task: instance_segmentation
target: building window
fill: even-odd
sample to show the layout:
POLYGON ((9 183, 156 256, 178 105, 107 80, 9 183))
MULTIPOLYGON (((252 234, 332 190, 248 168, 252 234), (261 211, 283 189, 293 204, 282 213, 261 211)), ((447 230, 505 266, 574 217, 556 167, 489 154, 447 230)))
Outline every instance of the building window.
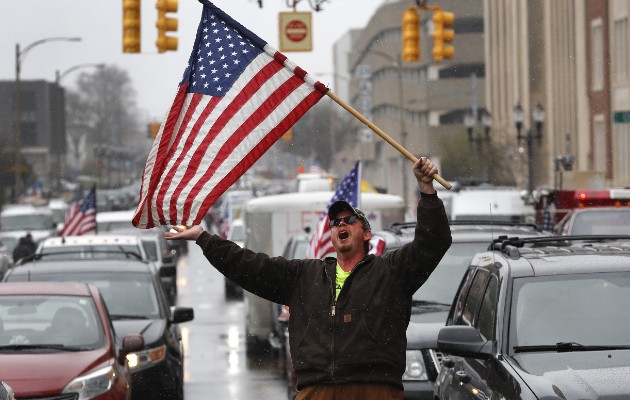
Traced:
POLYGON ((605 120, 603 115, 599 114, 594 116, 593 123, 593 165, 595 170, 603 172, 607 171, 606 148, 605 125, 605 120))
POLYGON ((603 89, 603 75, 604 71, 603 60, 603 28, 601 19, 591 21, 591 70, 592 76, 591 87, 593 91, 598 91, 603 89))
POLYGON ((624 186, 630 184, 630 160, 628 156, 628 150, 630 147, 630 124, 616 124, 616 129, 615 127, 616 135, 613 147, 616 152, 616 157, 614 165, 615 172, 614 175, 614 180, 624 186))
POLYGON ((615 55, 615 79, 617 82, 626 80, 628 76, 628 42, 627 38, 628 32, 628 17, 624 17, 614 21, 615 55))

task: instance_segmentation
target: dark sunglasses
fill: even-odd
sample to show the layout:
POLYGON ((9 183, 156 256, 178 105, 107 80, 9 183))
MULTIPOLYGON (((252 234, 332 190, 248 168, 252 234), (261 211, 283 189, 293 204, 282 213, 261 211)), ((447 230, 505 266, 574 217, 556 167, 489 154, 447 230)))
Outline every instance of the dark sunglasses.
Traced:
POLYGON ((353 224, 357 219, 358 218, 354 215, 349 215, 351 216, 347 216, 340 218, 336 218, 332 220, 329 221, 329 226, 330 228, 339 226, 342 220, 345 224, 353 224))

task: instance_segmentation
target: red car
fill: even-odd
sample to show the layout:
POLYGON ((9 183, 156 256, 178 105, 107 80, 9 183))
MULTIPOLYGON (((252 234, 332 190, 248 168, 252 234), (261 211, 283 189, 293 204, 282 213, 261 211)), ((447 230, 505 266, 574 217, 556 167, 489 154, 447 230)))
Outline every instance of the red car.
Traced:
POLYGON ((144 342, 142 336, 134 335, 125 336, 119 345, 116 340, 112 324, 103 299, 96 286, 77 283, 55 283, 22 282, 18 283, 1 283, 0 288, 0 377, 13 389, 16 398, 58 398, 65 393, 77 399, 126 400, 130 394, 130 374, 126 358, 126 354, 143 348, 144 342))

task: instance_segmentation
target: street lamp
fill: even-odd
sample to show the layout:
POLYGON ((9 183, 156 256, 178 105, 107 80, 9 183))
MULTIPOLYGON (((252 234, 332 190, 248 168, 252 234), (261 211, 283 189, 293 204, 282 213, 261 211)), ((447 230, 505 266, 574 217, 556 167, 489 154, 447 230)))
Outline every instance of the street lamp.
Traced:
POLYGON ((21 131, 21 113, 20 106, 21 96, 20 79, 21 65, 29 51, 35 47, 42 44, 55 41, 60 41, 77 42, 82 40, 78 37, 52 37, 36 41, 21 49, 19 43, 16 43, 15 54, 15 87, 14 98, 14 136, 15 146, 14 150, 15 154, 15 166, 14 199, 16 201, 21 191, 21 131))
POLYGON ((533 107, 532 118, 534 122, 535 132, 528 128, 525 135, 522 134, 524 119, 524 111, 522 105, 519 103, 516 104, 513 111, 513 116, 517 133, 517 141, 525 140, 527 144, 528 179, 527 186, 528 195, 531 197, 534 189, 534 175, 533 144, 534 134, 539 143, 542 137, 542 131, 545 115, 544 109, 541 103, 537 102, 533 107))
POLYGON ((474 135, 474 132, 477 125, 477 118, 472 110, 464 116, 464 125, 467 127, 468 143, 476 143, 477 166, 478 170, 478 175, 480 179, 486 178, 483 173, 482 162, 482 156, 481 147, 484 142, 488 143, 490 140, 490 131, 492 123, 492 119, 490 114, 487 111, 482 114, 481 118, 481 122, 484 128, 484 136, 480 135, 481 134, 474 135))
MULTIPOLYGON (((407 135, 404 114, 404 99, 402 71, 402 63, 400 56, 394 57, 378 50, 370 49, 366 52, 380 56, 390 61, 397 69, 398 81, 399 122, 400 124, 401 146, 406 149, 406 139, 407 135)), ((409 205, 408 198, 407 177, 408 175, 405 163, 402 161, 402 171, 401 173, 403 198, 406 209, 409 205)))
MULTIPOLYGON (((57 132, 60 136, 55 143, 56 163, 56 189, 60 194, 61 192, 62 162, 61 164, 62 145, 59 140, 66 140, 65 125, 62 128, 61 116, 65 114, 65 109, 59 109, 59 106, 55 115, 55 125, 57 132)), ((102 68, 106 65, 103 63, 83 63, 70 67, 60 74, 60 70, 56 70, 55 77, 55 81, 57 88, 55 96, 55 104, 58 106, 66 103, 61 101, 61 82, 66 76, 75 71, 82 68, 94 67, 98 68, 102 68)))

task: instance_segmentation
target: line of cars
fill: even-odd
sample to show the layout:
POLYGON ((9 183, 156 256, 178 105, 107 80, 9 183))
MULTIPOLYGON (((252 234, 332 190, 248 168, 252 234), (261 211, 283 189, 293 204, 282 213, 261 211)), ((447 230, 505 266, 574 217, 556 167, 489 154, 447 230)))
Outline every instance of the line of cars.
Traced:
MULTIPOLYGON (((80 282, 91 291, 96 291, 100 302, 104 304, 107 321, 99 323, 102 329, 111 329, 110 334, 101 330, 100 336, 111 335, 115 344, 120 370, 102 370, 103 357, 93 349, 76 345, 79 341, 64 338, 83 330, 68 322, 57 325, 60 332, 58 340, 48 333, 42 319, 36 318, 39 324, 28 328, 24 324, 33 309, 22 310, 9 308, 4 312, 0 298, 0 320, 5 330, 11 327, 6 337, 8 347, 0 347, 0 372, 4 365, 15 373, 0 375, 13 389, 17 398, 66 398, 62 393, 70 393, 67 398, 138 399, 158 398, 171 399, 183 399, 184 352, 179 324, 194 319, 194 311, 191 307, 174 306, 176 291, 176 260, 167 260, 171 254, 160 231, 136 235, 108 233, 75 237, 52 237, 42 241, 33 257, 23 260, 7 272, 0 287, 35 288, 38 282, 64 286, 61 282, 80 282), (36 382, 31 379, 28 359, 18 357, 24 353, 41 355, 49 367, 40 373, 42 379, 36 382), (30 347, 20 341, 38 342, 21 333, 19 329, 29 329, 34 338, 46 337, 48 342, 30 347), (101 388, 103 394, 87 396, 80 393, 83 387, 101 388), (65 375, 57 371, 67 364, 65 375), (56 369, 49 365, 59 365, 56 369)), ((82 328, 89 327, 94 330, 97 323, 84 321, 88 314, 86 310, 82 310, 84 320, 74 313, 82 328)), ((39 300, 46 302, 51 295, 46 292, 40 295, 31 293, 27 296, 34 305, 39 300)), ((85 308, 88 300, 79 302, 85 308)), ((52 316, 56 313, 52 311, 45 315, 52 316)), ((38 317, 38 310, 31 315, 38 317)), ((4 337, 0 329, 0 339, 4 337)))

